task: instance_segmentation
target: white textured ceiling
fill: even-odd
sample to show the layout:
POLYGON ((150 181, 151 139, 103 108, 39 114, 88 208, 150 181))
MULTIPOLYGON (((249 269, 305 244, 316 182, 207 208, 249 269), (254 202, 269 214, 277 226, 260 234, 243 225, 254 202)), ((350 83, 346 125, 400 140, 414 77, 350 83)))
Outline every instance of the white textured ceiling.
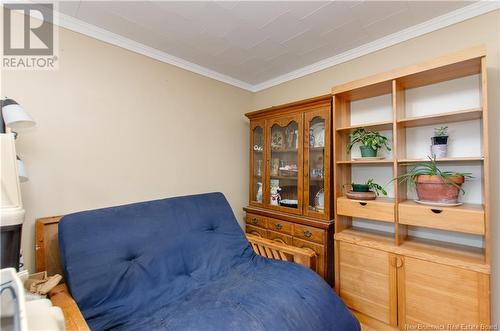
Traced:
POLYGON ((97 1, 60 2, 59 10, 65 14, 182 59, 252 85, 259 84, 399 31, 468 5, 473 2, 457 1, 382 1, 318 2, 312 1, 296 2, 165 2, 151 1, 137 2, 97 1))

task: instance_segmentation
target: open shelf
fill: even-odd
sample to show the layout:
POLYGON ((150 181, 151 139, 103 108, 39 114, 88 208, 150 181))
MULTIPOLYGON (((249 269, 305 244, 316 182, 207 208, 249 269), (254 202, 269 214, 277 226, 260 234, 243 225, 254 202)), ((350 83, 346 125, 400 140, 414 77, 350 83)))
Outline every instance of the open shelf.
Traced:
POLYGON ((270 176, 270 179, 288 180, 296 180, 299 178, 296 176, 270 176))
POLYGON ((421 259, 453 266, 456 266, 475 271, 489 274, 491 271, 489 265, 485 263, 485 257, 484 250, 481 248, 441 242, 433 240, 411 237, 407 237, 403 243, 397 247, 397 252, 404 255, 421 259))
POLYGON ((393 122, 391 121, 384 121, 382 122, 368 123, 362 124, 358 124, 345 127, 337 128, 336 131, 352 131, 359 128, 364 128, 368 130, 380 131, 387 130, 391 130, 393 127, 393 122))
POLYGON ((282 150, 271 150, 272 153, 298 153, 298 149, 284 149, 282 150))
POLYGON ((341 160, 335 162, 338 164, 392 164, 393 162, 393 160, 387 159, 383 159, 381 160, 365 160, 367 161, 359 160, 361 161, 353 160, 341 160))
POLYGON ((443 113, 432 115, 423 116, 406 118, 397 120, 397 122, 400 126, 408 128, 411 127, 415 127, 433 125, 445 123, 449 123, 465 121, 480 119, 482 116, 482 108, 474 108, 470 109, 452 112, 443 113))
POLYGON ((470 270, 489 274, 491 270, 490 266, 485 263, 484 249, 473 247, 455 244, 446 243, 439 241, 411 237, 407 237, 403 243, 399 246, 394 243, 394 235, 390 233, 352 227, 343 230, 335 234, 334 239, 366 247, 377 249, 397 254, 452 266, 455 266, 470 270))
POLYGON ((351 243, 359 244, 365 246, 382 249, 386 247, 394 246, 394 235, 391 233, 356 227, 350 227, 339 232, 334 235, 335 239, 351 243))
POLYGON ((485 235, 484 212, 484 206, 481 204, 470 204, 466 203, 462 205, 453 207, 442 207, 420 204, 411 200, 407 200, 399 203, 399 224, 436 229, 459 232, 477 235, 485 235))
MULTIPOLYGON (((440 158, 436 159, 436 162, 473 162, 484 161, 484 157, 478 156, 476 157, 452 157, 440 158)), ((397 163, 416 163, 425 162, 429 162, 431 161, 427 158, 417 159, 398 159, 397 163)))

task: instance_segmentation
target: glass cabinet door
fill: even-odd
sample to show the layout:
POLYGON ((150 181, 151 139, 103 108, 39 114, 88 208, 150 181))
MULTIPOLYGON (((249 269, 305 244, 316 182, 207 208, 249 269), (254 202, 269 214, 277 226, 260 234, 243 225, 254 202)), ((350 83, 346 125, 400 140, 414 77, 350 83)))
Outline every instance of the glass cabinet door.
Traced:
POLYGON ((330 119, 328 110, 319 110, 305 113, 305 133, 309 135, 305 142, 304 153, 304 198, 305 202, 304 211, 304 215, 328 219, 330 211, 330 189, 329 185, 330 161, 330 119))
POLYGON ((265 143, 264 128, 264 121, 257 121, 255 122, 251 122, 250 147, 250 195, 249 199, 251 205, 262 205, 263 201, 263 195, 264 189, 263 185, 265 177, 265 156, 264 147, 265 143))
POLYGON ((302 211, 302 184, 303 180, 302 175, 303 171, 302 148, 302 115, 299 115, 281 118, 268 121, 267 125, 269 154, 268 153, 267 180, 268 193, 266 196, 268 207, 292 213, 300 214, 302 211))

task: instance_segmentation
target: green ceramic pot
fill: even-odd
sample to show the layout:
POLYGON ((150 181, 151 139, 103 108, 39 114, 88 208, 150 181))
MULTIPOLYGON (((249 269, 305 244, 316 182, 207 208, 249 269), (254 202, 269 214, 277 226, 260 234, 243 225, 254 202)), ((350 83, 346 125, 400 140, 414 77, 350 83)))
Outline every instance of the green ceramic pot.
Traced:
POLYGON ((366 184, 352 184, 352 191, 357 192, 369 192, 369 186, 366 184))
POLYGON ((378 150, 375 150, 372 148, 371 147, 362 145, 361 147, 360 145, 361 156, 364 157, 376 157, 377 155, 378 150))

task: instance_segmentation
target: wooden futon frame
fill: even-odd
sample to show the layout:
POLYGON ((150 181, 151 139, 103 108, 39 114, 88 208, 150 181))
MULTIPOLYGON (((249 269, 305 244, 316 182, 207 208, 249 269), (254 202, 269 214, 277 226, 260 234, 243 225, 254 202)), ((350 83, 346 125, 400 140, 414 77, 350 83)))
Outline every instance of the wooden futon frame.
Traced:
MULTIPOLYGON (((62 216, 39 218, 36 223, 36 271, 47 271, 48 275, 63 274, 60 262, 58 236, 58 224, 62 216)), ((246 234, 247 238, 256 253, 272 259, 283 260, 297 263, 313 269, 315 268, 316 259, 316 255, 311 249, 294 247, 289 245, 256 236, 251 234, 246 234)), ((90 330, 83 316, 65 284, 61 283, 49 292, 48 296, 54 305, 60 307, 64 313, 66 328, 67 331, 79 331, 90 330)))

